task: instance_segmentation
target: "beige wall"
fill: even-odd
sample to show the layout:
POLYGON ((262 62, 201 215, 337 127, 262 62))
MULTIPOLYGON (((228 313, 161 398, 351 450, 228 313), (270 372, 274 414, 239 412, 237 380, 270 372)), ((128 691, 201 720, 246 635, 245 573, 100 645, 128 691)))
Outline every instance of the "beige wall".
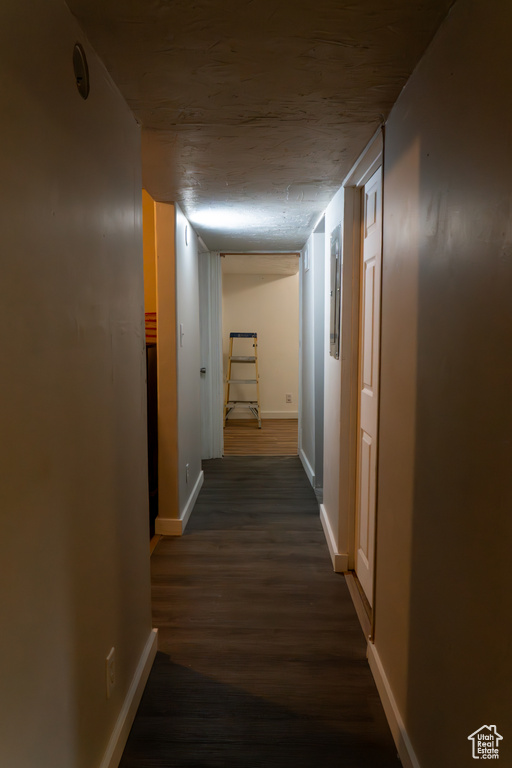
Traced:
POLYGON ((157 312, 156 259, 155 224, 155 202, 146 190, 142 190, 143 232, 143 254, 144 276, 144 298, 145 312, 157 312))
POLYGON ((324 359, 324 469, 323 492, 323 510, 328 519, 333 538, 331 542, 336 554, 347 556, 343 559, 348 562, 348 543, 344 528, 339 527, 339 472, 340 450, 340 399, 341 377, 341 360, 330 356, 329 336, 330 332, 330 282, 331 278, 330 261, 330 242, 331 234, 343 218, 344 189, 340 189, 326 209, 325 218, 325 316, 324 336, 325 340, 324 359))
MULTIPOLYGON (((258 361, 260 380, 261 409, 263 418, 297 418, 298 408, 299 313, 299 275, 284 276, 273 274, 259 275, 227 273, 223 275, 223 347, 225 376, 227 372, 230 332, 258 332, 258 361), (292 404, 285 403, 286 393, 292 393, 292 404)), ((255 396, 255 387, 250 385, 232 385, 230 394, 232 398, 248 399, 255 396)), ((234 354, 252 354, 252 342, 247 340, 234 341, 234 354)), ((234 377, 248 378, 254 374, 254 367, 239 367, 233 369, 234 377)), ((236 409, 231 412, 231 418, 244 418, 247 414, 246 410, 236 409)))
POLYGON ((512 586, 510 555, 512 544, 512 408, 512 197, 511 193, 512 123, 510 44, 512 13, 510 3, 467 0, 456 4, 397 103, 386 126, 384 205, 381 407, 379 467, 375 646, 421 767, 451 768, 472 762, 468 735, 484 724, 495 724, 503 738, 500 763, 512 766, 510 723, 512 681, 510 592, 512 586))
POLYGON ((176 339, 176 259, 175 236, 175 205, 166 203, 154 203, 155 232, 157 311, 158 401, 158 515, 155 525, 156 533, 165 533, 162 520, 179 519, 178 466, 177 356, 176 339))
POLYGON ((8 0, 3 3, 0 30, 2 226, 2 279, 0 283, 0 328, 4 370, 0 382, 1 423, 0 534, 0 608, 2 627, 0 635, 0 765, 23 768, 92 768, 99 765, 150 633, 145 378, 139 128, 65 6, 58 0, 42 3, 8 0), (88 54, 92 89, 86 102, 77 93, 72 66, 73 46, 80 39, 88 54), (113 645, 117 653, 117 685, 110 700, 106 696, 105 657, 113 645))

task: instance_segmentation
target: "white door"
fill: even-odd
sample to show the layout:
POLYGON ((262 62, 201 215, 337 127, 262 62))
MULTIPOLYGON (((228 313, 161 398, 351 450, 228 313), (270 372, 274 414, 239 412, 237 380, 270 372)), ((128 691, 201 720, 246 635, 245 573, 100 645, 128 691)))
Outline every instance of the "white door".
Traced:
POLYGON ((380 317, 381 253, 381 220, 382 212, 381 169, 379 168, 364 186, 363 199, 360 335, 359 356, 359 410, 356 527, 356 573, 371 606, 373 602, 373 579, 375 544, 375 524, 378 410, 380 317))

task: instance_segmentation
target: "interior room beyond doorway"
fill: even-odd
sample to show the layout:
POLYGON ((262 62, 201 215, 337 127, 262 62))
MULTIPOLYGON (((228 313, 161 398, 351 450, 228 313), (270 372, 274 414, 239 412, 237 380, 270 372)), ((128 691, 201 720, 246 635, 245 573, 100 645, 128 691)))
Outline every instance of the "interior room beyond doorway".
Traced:
POLYGON ((257 333, 257 339, 237 338, 233 340, 232 356, 255 355, 254 341, 257 341, 257 357, 259 394, 256 387, 254 365, 232 362, 230 381, 229 398, 230 402, 224 429, 224 455, 296 455, 298 451, 299 345, 299 254, 224 254, 222 260, 223 362, 226 394, 230 352, 230 333, 257 333), (259 395, 258 407, 250 406, 248 402, 257 400, 259 395), (255 411, 261 417, 261 429, 255 411), (239 383, 248 379, 254 383, 239 383))

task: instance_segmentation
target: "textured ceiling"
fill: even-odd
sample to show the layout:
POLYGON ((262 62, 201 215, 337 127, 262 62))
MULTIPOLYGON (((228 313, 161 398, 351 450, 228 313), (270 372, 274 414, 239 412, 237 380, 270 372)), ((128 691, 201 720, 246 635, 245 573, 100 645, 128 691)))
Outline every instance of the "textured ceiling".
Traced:
POLYGON ((143 128, 143 184, 158 201, 177 201, 211 250, 299 250, 355 160, 389 112, 400 91, 454 0, 230 0, 67 0, 143 128))

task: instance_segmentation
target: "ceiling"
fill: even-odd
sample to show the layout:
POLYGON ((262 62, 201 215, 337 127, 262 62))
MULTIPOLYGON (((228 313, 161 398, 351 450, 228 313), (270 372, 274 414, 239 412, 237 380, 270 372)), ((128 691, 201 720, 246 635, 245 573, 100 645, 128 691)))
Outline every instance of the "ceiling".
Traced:
POLYGON ((248 0, 66 0, 143 128, 143 185, 157 201, 177 201, 209 249, 228 251, 283 251, 300 249, 356 159, 384 119, 454 0, 248 0))

